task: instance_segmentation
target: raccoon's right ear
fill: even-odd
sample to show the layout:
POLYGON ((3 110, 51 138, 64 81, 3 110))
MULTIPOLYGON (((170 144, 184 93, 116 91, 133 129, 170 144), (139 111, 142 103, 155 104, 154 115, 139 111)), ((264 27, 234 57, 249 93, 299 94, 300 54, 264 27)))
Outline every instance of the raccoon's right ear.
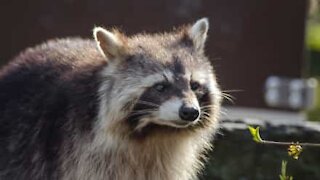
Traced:
POLYGON ((100 27, 95 27, 93 31, 93 35, 98 47, 98 48, 102 54, 103 55, 109 59, 114 59, 118 57, 121 57, 125 55, 127 51, 127 44, 125 35, 122 34, 115 30, 111 32, 100 27))
POLYGON ((207 18, 202 18, 195 22, 192 26, 188 28, 186 34, 188 38, 189 39, 193 42, 192 43, 196 50, 203 50, 205 44, 206 38, 207 40, 207 35, 209 27, 209 23, 207 18))

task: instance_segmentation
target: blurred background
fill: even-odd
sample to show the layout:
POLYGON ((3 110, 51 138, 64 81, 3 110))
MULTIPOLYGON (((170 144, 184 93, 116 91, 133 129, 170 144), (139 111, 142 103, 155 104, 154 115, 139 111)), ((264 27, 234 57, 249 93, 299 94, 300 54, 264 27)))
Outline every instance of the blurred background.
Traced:
POLYGON ((263 89, 266 78, 272 75, 291 77, 301 77, 303 65, 303 46, 307 5, 307 0, 299 0, 295 1, 289 0, 206 0, 159 0, 155 1, 145 0, 131 1, 123 0, 1 0, 0 13, 1 22, 0 37, 0 60, 2 64, 27 47, 33 46, 51 38, 60 38, 70 36, 79 36, 91 39, 92 34, 91 30, 96 25, 107 27, 119 27, 128 34, 132 34, 143 31, 150 32, 157 32, 165 30, 171 30, 173 26, 178 26, 182 24, 191 23, 202 17, 208 17, 210 21, 210 29, 207 47, 207 53, 214 63, 223 90, 242 90, 231 94, 236 98, 236 104, 240 106, 261 107, 266 107, 263 98, 263 89))
MULTIPOLYGON (((53 38, 61 38, 71 36, 78 36, 91 39, 93 26, 118 27, 129 35, 143 31, 150 32, 169 31, 174 26, 193 22, 202 17, 208 17, 210 21, 209 38, 207 42, 206 51, 215 67, 219 82, 223 90, 232 96, 235 102, 224 101, 224 112, 222 118, 222 127, 215 143, 215 150, 210 155, 210 160, 201 178, 227 180, 238 179, 242 180, 251 179, 277 179, 280 171, 281 160, 287 158, 286 149, 261 145, 253 143, 246 129, 247 124, 262 126, 262 135, 266 138, 277 140, 320 142, 320 126, 318 122, 320 118, 320 103, 318 83, 320 72, 320 19, 317 0, 183 0, 139 0, 133 1, 123 0, 0 0, 0 65, 4 65, 18 53, 26 48, 53 38)), ((316 149, 306 149, 302 157, 297 161, 289 160, 288 171, 297 179, 320 179, 320 151, 316 149)))

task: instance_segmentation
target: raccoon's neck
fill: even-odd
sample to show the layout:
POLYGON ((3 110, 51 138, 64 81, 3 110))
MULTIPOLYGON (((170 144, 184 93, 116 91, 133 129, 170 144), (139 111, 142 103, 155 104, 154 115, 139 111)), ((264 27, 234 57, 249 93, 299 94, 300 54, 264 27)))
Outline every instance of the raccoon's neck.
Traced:
POLYGON ((80 179, 87 180, 124 180, 128 179, 139 180, 184 180, 195 179, 198 172, 202 166, 200 159, 199 159, 203 151, 210 148, 209 141, 209 137, 200 135, 191 136, 186 134, 181 134, 174 137, 164 137, 161 139, 151 139, 140 142, 134 141, 129 141, 119 144, 110 144, 110 147, 96 148, 90 150, 88 149, 83 149, 79 155, 77 168, 69 172, 65 179, 80 179))

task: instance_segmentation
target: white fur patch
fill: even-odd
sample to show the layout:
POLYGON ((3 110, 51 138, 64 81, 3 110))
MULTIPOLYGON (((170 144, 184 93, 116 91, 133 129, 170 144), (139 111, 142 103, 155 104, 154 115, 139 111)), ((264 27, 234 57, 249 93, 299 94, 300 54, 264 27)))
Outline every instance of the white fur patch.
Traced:
POLYGON ((179 114, 179 110, 183 103, 182 102, 180 99, 174 98, 175 99, 171 99, 162 104, 159 109, 159 119, 166 121, 175 120, 180 120, 179 114))
MULTIPOLYGON (((163 103, 159 108, 159 110, 154 113, 149 117, 145 117, 139 120, 139 124, 137 126, 135 130, 139 131, 149 124, 151 123, 179 128, 184 128, 194 124, 198 123, 199 119, 192 122, 187 122, 181 119, 179 115, 179 110, 181 106, 182 106, 184 102, 182 99, 174 98, 163 103)), ((191 103, 197 107, 199 110, 199 104, 196 98, 194 99, 189 103, 191 103)))
POLYGON ((146 126, 151 123, 154 123, 159 125, 163 125, 175 127, 180 128, 186 127, 190 124, 178 124, 177 122, 181 121, 183 123, 180 118, 179 115, 179 110, 182 105, 182 100, 175 98, 170 100, 169 100, 161 105, 158 111, 156 112, 152 115, 154 117, 146 117, 142 119, 140 119, 138 126, 137 125, 136 130, 140 130, 146 126))

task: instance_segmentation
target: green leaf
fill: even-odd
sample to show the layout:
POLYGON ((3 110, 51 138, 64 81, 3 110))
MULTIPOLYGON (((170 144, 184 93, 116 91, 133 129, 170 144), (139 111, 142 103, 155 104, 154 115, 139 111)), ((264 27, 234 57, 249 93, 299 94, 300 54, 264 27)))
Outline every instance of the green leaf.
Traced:
POLYGON ((285 177, 284 177, 281 175, 279 175, 280 180, 286 180, 285 177))
POLYGON ((293 177, 291 176, 287 176, 286 173, 287 165, 287 161, 282 161, 281 171, 281 175, 279 175, 280 180, 293 180, 293 177))
POLYGON ((259 131, 259 127, 253 128, 255 127, 249 126, 248 127, 248 128, 252 136, 254 141, 258 143, 261 143, 263 141, 260 135, 259 131))
POLYGON ((282 161, 281 172, 281 176, 286 177, 286 173, 287 161, 282 161))

